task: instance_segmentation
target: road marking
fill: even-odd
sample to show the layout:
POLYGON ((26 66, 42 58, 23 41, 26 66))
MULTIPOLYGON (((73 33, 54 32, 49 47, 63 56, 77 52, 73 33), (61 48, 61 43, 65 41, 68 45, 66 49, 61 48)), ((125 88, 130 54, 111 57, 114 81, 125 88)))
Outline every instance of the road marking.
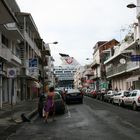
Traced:
POLYGON ((66 113, 69 115, 64 118, 71 118, 72 117, 70 112, 68 106, 66 106, 68 112, 66 113))

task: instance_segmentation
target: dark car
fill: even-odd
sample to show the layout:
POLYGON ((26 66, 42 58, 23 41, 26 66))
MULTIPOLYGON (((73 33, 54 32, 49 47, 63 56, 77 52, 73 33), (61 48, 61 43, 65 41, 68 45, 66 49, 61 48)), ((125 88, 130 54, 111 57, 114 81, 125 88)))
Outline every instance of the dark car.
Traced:
POLYGON ((66 94, 66 102, 67 104, 73 102, 78 102, 83 103, 83 94, 77 89, 69 89, 66 94))
POLYGON ((60 93, 55 91, 55 98, 54 96, 55 104, 55 112, 58 113, 65 113, 65 105, 64 100, 63 100, 61 95, 59 94, 60 93))
POLYGON ((58 92, 59 92, 59 93, 64 101, 65 101, 65 92, 62 90, 58 88, 56 88, 55 91, 58 92))
MULTIPOLYGON (((58 113, 65 113, 65 105, 64 101, 59 93, 60 92, 55 91, 54 101, 55 103, 55 112, 58 113)), ((38 106, 38 112, 40 117, 43 117, 43 110, 47 96, 47 95, 42 94, 39 99, 38 106)))

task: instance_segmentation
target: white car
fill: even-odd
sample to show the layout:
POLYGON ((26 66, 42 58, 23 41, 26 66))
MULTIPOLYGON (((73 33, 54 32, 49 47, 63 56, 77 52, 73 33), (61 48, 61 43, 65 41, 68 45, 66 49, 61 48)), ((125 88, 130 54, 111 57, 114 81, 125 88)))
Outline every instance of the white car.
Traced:
POLYGON ((106 101, 110 103, 112 103, 112 99, 114 99, 112 97, 117 94, 117 92, 112 90, 110 90, 107 92, 108 93, 104 95, 104 101, 106 101))
POLYGON ((130 91, 129 91, 124 90, 120 91, 117 93, 118 94, 112 97, 113 99, 113 103, 118 104, 120 106, 122 104, 122 100, 123 98, 128 96, 130 93, 130 91))
POLYGON ((127 97, 123 98, 122 103, 123 105, 128 106, 132 106, 133 108, 133 110, 138 110, 136 109, 140 107, 140 90, 134 90, 132 91, 131 91, 130 95, 127 97))

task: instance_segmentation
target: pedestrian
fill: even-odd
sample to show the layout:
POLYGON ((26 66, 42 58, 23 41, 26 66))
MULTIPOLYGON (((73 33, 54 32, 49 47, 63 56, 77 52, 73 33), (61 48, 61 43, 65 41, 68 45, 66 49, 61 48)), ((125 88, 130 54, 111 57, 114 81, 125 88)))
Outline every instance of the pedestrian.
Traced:
POLYGON ((44 103, 46 99, 45 95, 42 89, 39 96, 38 107, 38 112, 40 117, 43 117, 43 113, 44 103))
POLYGON ((49 113, 52 112, 53 113, 52 120, 53 122, 54 120, 55 110, 54 97, 55 96, 54 87, 50 87, 48 92, 47 95, 47 96, 44 108, 45 113, 45 117, 44 122, 47 122, 49 113))

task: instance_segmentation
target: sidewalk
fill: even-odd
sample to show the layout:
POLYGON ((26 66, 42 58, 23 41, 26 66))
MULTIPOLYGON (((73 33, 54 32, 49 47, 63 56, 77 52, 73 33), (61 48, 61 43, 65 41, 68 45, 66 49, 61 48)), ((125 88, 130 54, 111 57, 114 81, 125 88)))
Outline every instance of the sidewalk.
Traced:
POLYGON ((22 113, 26 114, 24 115, 30 119, 37 113, 37 111, 38 99, 34 99, 34 100, 23 101, 13 106, 13 107, 12 109, 11 105, 7 104, 4 105, 2 109, 1 111, 0 109, 0 125, 9 124, 9 123, 13 124, 14 123, 18 123, 22 122, 21 115, 22 113))

